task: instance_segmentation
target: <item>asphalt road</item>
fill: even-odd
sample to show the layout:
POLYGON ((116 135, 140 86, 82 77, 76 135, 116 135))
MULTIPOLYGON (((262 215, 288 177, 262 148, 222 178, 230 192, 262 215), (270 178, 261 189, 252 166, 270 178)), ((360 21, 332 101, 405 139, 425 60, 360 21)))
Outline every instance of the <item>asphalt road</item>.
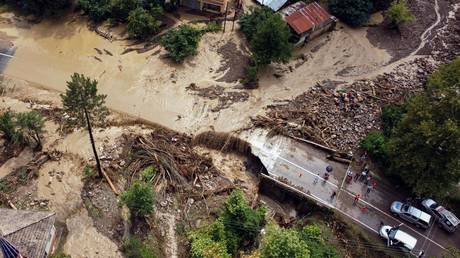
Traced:
MULTIPOLYGON (((363 183, 358 182, 346 183, 344 179, 348 168, 346 165, 328 160, 325 153, 311 146, 283 137, 265 138, 261 135, 247 137, 253 148, 254 154, 258 155, 266 166, 271 177, 288 179, 290 184, 301 190, 319 203, 337 211, 377 235, 381 222, 387 225, 397 225, 404 223, 401 229, 417 239, 417 243, 414 253, 424 250, 426 257, 440 257, 446 247, 452 246, 460 247, 460 233, 450 234, 441 229, 435 224, 427 230, 420 229, 390 214, 389 209, 391 203, 396 200, 405 200, 408 196, 390 185, 386 185, 382 182, 377 182, 377 187, 375 191, 371 191, 369 195, 365 196, 366 188, 363 183), (329 164, 334 168, 327 183, 322 178, 329 164), (358 192, 362 196, 356 205, 352 204, 354 197, 358 192), (334 191, 338 194, 331 200, 331 196, 334 191), (315 184, 315 177, 320 177, 315 184)), ((384 240, 375 243, 376 248, 386 248, 386 242, 384 240)), ((387 249, 390 253, 401 254, 396 250, 387 249)))

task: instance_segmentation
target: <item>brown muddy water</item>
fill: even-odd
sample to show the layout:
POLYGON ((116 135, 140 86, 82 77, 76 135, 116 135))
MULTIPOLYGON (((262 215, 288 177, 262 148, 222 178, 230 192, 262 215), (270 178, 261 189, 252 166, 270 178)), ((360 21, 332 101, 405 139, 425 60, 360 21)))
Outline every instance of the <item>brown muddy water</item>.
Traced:
POLYGON ((224 86, 228 90, 239 83, 225 83, 216 81, 226 72, 217 72, 225 60, 217 53, 220 46, 233 39, 241 46, 238 34, 230 32, 204 35, 200 44, 197 56, 191 57, 182 64, 176 64, 165 58, 166 51, 158 46, 150 51, 140 54, 136 52, 121 54, 132 42, 125 41, 108 41, 87 28, 87 21, 79 17, 67 17, 61 21, 44 21, 38 24, 18 25, 12 14, 5 13, 0 15, 0 38, 6 38, 14 44, 15 52, 3 73, 8 77, 24 80, 54 90, 63 92, 70 77, 75 72, 82 73, 98 80, 100 92, 108 95, 107 101, 110 108, 180 131, 190 133, 207 130, 212 130, 228 132, 241 128, 248 123, 250 117, 264 113, 263 107, 278 100, 290 99, 307 90, 316 83, 325 80, 349 81, 356 77, 377 69, 390 60, 390 56, 383 50, 375 48, 366 40, 366 30, 352 30, 345 27, 314 40, 306 47, 295 51, 293 60, 289 64, 278 67, 287 70, 282 78, 274 78, 277 67, 270 67, 262 72, 259 89, 249 91, 249 99, 217 112, 210 111, 218 101, 192 95, 185 88, 194 82, 198 87, 224 86), (301 55, 306 56, 306 62, 296 58, 301 55), (347 72, 338 74, 342 70, 347 72))

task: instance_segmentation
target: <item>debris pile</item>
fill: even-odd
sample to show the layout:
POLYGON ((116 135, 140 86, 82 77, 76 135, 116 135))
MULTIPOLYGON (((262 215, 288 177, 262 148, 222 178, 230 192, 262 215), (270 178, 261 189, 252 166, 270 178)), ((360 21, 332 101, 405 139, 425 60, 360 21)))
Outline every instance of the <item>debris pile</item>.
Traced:
POLYGON ((447 24, 444 26, 438 29, 436 34, 433 39, 428 42, 428 48, 430 48, 430 51, 436 60, 443 62, 447 62, 454 59, 460 55, 460 3, 451 2, 451 5, 453 9, 447 13, 447 24))
POLYGON ((435 65, 427 59, 417 59, 406 64, 399 65, 393 72, 380 75, 371 80, 360 80, 339 89, 332 89, 326 85, 318 84, 309 91, 284 104, 278 104, 267 106, 267 116, 257 116, 251 120, 256 127, 264 127, 272 130, 272 134, 281 134, 298 137, 314 141, 332 148, 343 151, 350 151, 356 148, 362 138, 371 130, 380 128, 380 115, 382 107, 392 104, 403 102, 407 98, 423 88, 428 75, 435 70, 435 65))
POLYGON ((234 103, 247 101, 249 97, 248 93, 244 91, 225 91, 225 88, 221 86, 212 86, 204 88, 199 88, 195 83, 191 83, 186 89, 194 92, 194 95, 207 98, 213 100, 217 98, 218 104, 210 110, 213 112, 219 112, 219 111, 230 107, 234 103))
POLYGON ((147 136, 135 136, 132 142, 131 151, 132 158, 128 165, 128 171, 131 171, 131 178, 142 169, 150 166, 154 166, 157 172, 154 177, 152 183, 157 186, 164 189, 170 188, 175 189, 188 188, 189 182, 193 180, 195 186, 197 181, 201 181, 206 175, 217 175, 218 171, 213 165, 211 159, 200 156, 193 150, 191 139, 189 136, 161 128, 155 128, 151 134, 147 136))

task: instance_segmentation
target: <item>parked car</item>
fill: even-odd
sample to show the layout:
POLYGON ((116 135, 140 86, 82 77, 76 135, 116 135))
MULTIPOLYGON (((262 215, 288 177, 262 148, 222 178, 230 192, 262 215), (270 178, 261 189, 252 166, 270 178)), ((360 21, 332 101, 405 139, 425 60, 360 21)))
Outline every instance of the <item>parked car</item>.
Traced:
POLYGON ((379 231, 379 235, 386 240, 387 240, 387 244, 388 246, 397 247, 401 249, 406 252, 412 252, 415 247, 417 243, 417 239, 405 232, 399 229, 399 227, 394 227, 387 225, 385 225, 381 227, 379 231))
POLYGON ((426 229, 430 227, 432 223, 432 216, 408 204, 402 204, 404 203, 398 201, 394 201, 391 205, 390 209, 392 213, 396 216, 397 216, 414 224, 418 227, 424 228, 426 229))
POLYGON ((421 202, 421 203, 423 207, 426 211, 432 215, 442 228, 449 232, 453 233, 454 232, 460 227, 460 219, 456 217, 453 213, 449 211, 442 206, 436 203, 434 200, 430 199, 426 199, 421 202))

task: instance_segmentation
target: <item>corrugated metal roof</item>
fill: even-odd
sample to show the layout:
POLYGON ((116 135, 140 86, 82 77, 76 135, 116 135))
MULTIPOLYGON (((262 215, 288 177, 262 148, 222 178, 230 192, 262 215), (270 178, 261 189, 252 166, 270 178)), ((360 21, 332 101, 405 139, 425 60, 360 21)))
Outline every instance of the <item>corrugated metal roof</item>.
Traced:
POLYGON ((316 1, 310 4, 289 15, 285 18, 286 22, 293 28, 296 33, 301 34, 329 20, 333 17, 323 9, 316 1))
POLYGON ((268 7, 274 11, 278 11, 287 1, 288 0, 255 0, 260 4, 268 7))

